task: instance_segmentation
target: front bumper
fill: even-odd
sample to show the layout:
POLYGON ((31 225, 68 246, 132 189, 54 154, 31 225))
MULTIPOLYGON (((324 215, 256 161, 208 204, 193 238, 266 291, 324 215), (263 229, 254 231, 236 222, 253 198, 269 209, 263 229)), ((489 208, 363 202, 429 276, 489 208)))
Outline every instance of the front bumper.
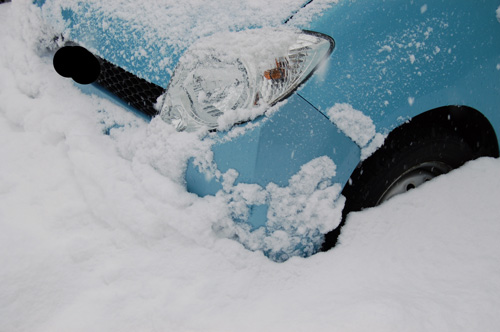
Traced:
MULTIPOLYGON (((224 181, 222 175, 231 170, 236 171, 237 176, 232 186, 240 184, 250 184, 257 185, 264 190, 270 185, 285 188, 289 186, 292 177, 297 176, 303 166, 318 158, 327 157, 334 163, 332 176, 327 180, 331 183, 338 183, 342 189, 360 160, 360 148, 328 119, 299 95, 295 93, 277 111, 227 132, 218 133, 217 141, 212 148, 216 170, 201 170, 192 159, 188 165, 186 173, 187 190, 200 196, 215 195, 219 192, 231 190, 224 187, 224 181), (236 130, 244 132, 236 135, 236 130)), ((254 229, 265 226, 270 218, 269 205, 269 198, 255 204, 249 204, 249 213, 241 218, 254 229)), ((305 183, 311 179, 302 179, 305 183)))

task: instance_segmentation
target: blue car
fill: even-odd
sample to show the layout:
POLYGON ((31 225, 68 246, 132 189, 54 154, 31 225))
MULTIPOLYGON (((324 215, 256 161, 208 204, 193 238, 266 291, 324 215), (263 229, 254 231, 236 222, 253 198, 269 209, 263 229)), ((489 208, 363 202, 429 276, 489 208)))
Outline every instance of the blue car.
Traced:
POLYGON ((188 1, 180 4, 166 0, 136 5, 137 12, 130 11, 120 2, 35 0, 36 4, 54 33, 57 50, 53 58, 56 72, 81 84, 92 84, 111 98, 117 97, 138 112, 149 117, 159 117, 180 131, 205 132, 204 140, 211 140, 211 161, 207 164, 193 157, 186 166, 185 179, 187 190, 200 196, 223 195, 232 209, 232 217, 241 229, 231 234, 251 250, 262 250, 273 259, 284 260, 293 255, 305 256, 333 247, 348 213, 378 205, 427 181, 482 156, 499 157, 500 103, 500 2, 491 0, 338 0, 288 0, 271 4, 231 1, 188 1))

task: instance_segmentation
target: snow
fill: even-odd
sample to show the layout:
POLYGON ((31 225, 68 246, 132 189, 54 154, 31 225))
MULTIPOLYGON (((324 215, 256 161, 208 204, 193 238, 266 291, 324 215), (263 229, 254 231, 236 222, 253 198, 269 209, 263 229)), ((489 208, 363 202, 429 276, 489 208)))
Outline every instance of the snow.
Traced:
POLYGON ((352 105, 345 103, 337 103, 329 109, 328 108, 327 114, 330 120, 345 134, 355 142, 361 149, 361 160, 365 160, 367 158, 381 146, 382 146, 385 139, 385 135, 376 132, 376 128, 371 118, 367 116, 362 112, 356 109, 352 105))
POLYGON ((225 0, 159 0, 137 1, 111 0, 88 0, 83 2, 79 0, 45 0, 42 13, 66 39, 72 40, 130 71, 139 72, 142 77, 166 88, 171 73, 175 66, 175 61, 164 63, 159 67, 156 58, 171 58, 172 54, 179 55, 196 40, 218 32, 237 31, 250 27, 276 27, 293 15, 293 19, 289 22, 289 26, 305 26, 316 15, 329 6, 337 0, 316 0, 299 12, 295 12, 307 1, 303 0, 283 0, 270 2, 266 0, 245 0, 241 1, 225 0), (73 24, 67 19, 69 9, 76 18, 84 17, 93 20, 96 24, 73 24))
POLYGON ((500 6, 499 6, 496 11, 496 17, 499 22, 500 22, 500 6))
POLYGON ((238 174, 233 170, 224 174, 223 190, 216 195, 223 199, 234 220, 247 220, 249 215, 249 205, 261 205, 265 203, 269 205, 266 226, 253 231, 246 223, 235 223, 231 220, 223 220, 216 223, 217 233, 229 238, 235 238, 247 248, 264 252, 272 259, 276 261, 284 261, 293 256, 309 256, 318 251, 323 241, 323 234, 337 227, 341 220, 341 215, 344 202, 344 197, 339 198, 341 188, 338 183, 332 183, 332 179, 336 173, 336 166, 330 158, 324 156, 312 160, 301 167, 300 171, 290 178, 288 187, 280 187, 273 183, 268 184, 265 188, 252 184, 240 183, 234 186, 234 182, 238 174))
MULTIPOLYGON (((283 263, 272 262, 260 252, 249 251, 239 243, 221 236, 212 229, 216 223, 229 222, 229 210, 221 196, 200 198, 185 191, 182 176, 186 158, 191 154, 208 163, 210 159, 208 146, 194 133, 178 133, 158 119, 148 123, 106 100, 84 94, 68 81, 54 73, 49 56, 33 45, 38 38, 31 25, 38 19, 21 1, 0 5, 0 155, 0 316, 1 331, 20 331, 303 331, 307 330, 372 331, 497 331, 500 326, 500 228, 498 202, 500 195, 500 160, 486 158, 472 162, 403 196, 395 197, 382 206, 351 215, 335 249, 306 258, 294 257, 283 263)), ((314 195, 314 188, 302 186, 301 177, 314 174, 332 162, 324 157, 308 165, 293 179, 289 188, 275 188, 278 196, 284 189, 314 195)), ((244 192, 258 197, 259 190, 248 188, 244 192)), ((332 174, 319 172, 316 182, 332 174)), ((329 190, 324 183, 319 189, 329 190)))

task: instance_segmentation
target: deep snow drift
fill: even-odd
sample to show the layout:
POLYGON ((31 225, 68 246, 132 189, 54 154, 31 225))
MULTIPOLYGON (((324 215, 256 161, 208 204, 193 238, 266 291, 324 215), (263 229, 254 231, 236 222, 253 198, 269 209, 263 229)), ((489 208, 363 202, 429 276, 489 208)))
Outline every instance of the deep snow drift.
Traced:
POLYGON ((34 47, 35 37, 26 22, 36 19, 20 1, 0 6, 0 177, 0 331, 301 331, 318 329, 335 331, 497 331, 500 327, 500 259, 500 160, 481 159, 374 209, 351 215, 341 237, 341 244, 329 252, 318 254, 306 259, 293 258, 282 264, 272 262, 261 253, 248 251, 240 243, 215 235, 212 225, 228 219, 228 212, 223 200, 212 197, 200 198, 185 191, 182 181, 182 171, 189 152, 187 148, 204 150, 196 135, 177 132, 159 120, 147 123, 108 101, 86 95, 53 71, 50 57, 34 47), (164 155, 165 148, 173 154, 164 155))

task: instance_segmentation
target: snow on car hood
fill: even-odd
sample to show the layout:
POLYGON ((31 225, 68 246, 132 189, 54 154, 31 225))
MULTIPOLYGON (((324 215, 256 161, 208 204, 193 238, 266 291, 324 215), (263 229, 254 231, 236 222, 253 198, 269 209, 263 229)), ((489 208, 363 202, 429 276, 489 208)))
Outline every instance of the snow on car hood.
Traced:
POLYGON ((36 4, 41 7, 44 19, 68 40, 74 41, 89 49, 98 55, 131 72, 147 80, 163 87, 167 86, 176 64, 182 54, 194 41, 221 31, 236 31, 252 28, 280 25, 289 20, 288 24, 297 27, 306 27, 313 17, 331 5, 337 0, 281 0, 277 1, 257 0, 152 0, 144 1, 122 0, 35 0, 36 4))

